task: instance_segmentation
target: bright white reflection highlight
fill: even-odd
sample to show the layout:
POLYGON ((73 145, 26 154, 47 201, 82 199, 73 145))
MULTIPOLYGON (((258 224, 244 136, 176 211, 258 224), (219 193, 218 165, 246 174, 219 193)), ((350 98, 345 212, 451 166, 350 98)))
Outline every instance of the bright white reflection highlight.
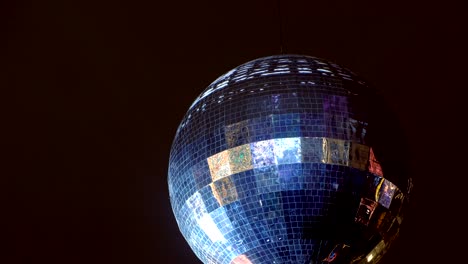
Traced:
POLYGON ((260 75, 262 76, 277 75, 287 73, 289 73, 289 71, 280 71, 276 72, 267 72, 260 75))
POLYGON ((233 69, 220 77, 213 82, 214 83, 215 83, 221 80, 225 79, 224 81, 217 84, 216 87, 212 87, 206 91, 193 102, 189 109, 193 108, 199 101, 216 91, 221 89, 227 86, 229 79, 228 81, 228 77, 234 73, 235 69, 233 69))
POLYGON ((372 253, 368 255, 367 258, 367 262, 370 262, 373 258, 374 257, 372 253))
POLYGON ((264 141, 254 142, 250 144, 250 148, 251 148, 254 167, 255 168, 260 168, 268 166, 275 164, 274 153, 274 144, 273 140, 266 140, 264 141))
POLYGON ((212 242, 225 242, 227 241, 224 237, 212 218, 208 213, 205 205, 199 192, 195 192, 186 202, 188 207, 192 212, 193 217, 194 216, 197 223, 200 227, 206 234, 212 242))
POLYGON ((218 228, 209 214, 204 214, 201 219, 197 220, 197 222, 204 232, 205 232, 212 242, 218 242, 218 241, 222 242, 226 242, 226 240, 219 229, 218 228))
POLYGON ((275 144, 274 145, 274 152, 276 159, 276 164, 284 164, 301 163, 301 151, 300 138, 280 138, 278 139, 274 139, 275 144))

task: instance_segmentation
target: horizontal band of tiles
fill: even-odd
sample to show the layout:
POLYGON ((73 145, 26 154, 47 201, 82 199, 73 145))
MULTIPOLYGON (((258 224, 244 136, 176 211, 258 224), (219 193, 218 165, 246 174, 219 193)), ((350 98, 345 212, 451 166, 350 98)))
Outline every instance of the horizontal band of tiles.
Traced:
MULTIPOLYGON (((302 175, 302 171, 286 177, 282 176, 282 171, 269 171, 264 174, 248 175, 235 179, 242 174, 228 176, 210 184, 196 192, 185 201, 184 207, 191 212, 189 215, 193 215, 199 221, 208 221, 205 217, 212 212, 240 200, 247 199, 255 199, 259 206, 266 206, 261 201, 264 195, 278 194, 285 191, 302 191, 316 193, 312 196, 322 197, 315 202, 326 202, 321 199, 328 199, 332 192, 336 192, 342 190, 341 184, 324 184, 319 183, 320 179, 313 174, 307 175, 302 175), (250 185, 251 193, 245 193, 245 189, 246 185, 250 185)), ((368 176, 366 184, 362 181, 364 174, 351 175, 351 178, 362 178, 353 180, 356 191, 360 188, 366 186, 366 192, 365 196, 388 209, 396 195, 401 195, 401 192, 397 186, 388 180, 376 175, 368 176)), ((337 181, 345 175, 350 173, 346 170, 341 170, 340 175, 335 176, 337 181)), ((295 164, 285 173, 296 171, 299 164, 295 164)), ((313 212, 314 215, 321 215, 321 211, 313 212)), ((206 222, 203 226, 211 226, 212 224, 206 222)), ((339 170, 340 165, 336 165, 335 171, 339 170)))
POLYGON ((289 138, 279 138, 249 143, 225 150, 209 157, 207 159, 212 181, 215 182, 225 177, 248 170, 283 164, 308 163, 317 163, 332 164, 352 167, 361 170, 368 170, 376 175, 383 176, 381 168, 375 157, 371 148, 365 145, 345 140, 327 138, 325 137, 293 137, 289 138))
MULTIPOLYGON (((286 190, 293 190, 314 189, 310 187, 316 187, 316 183, 312 182, 306 182, 307 180, 298 178, 310 178, 310 176, 293 175, 285 176, 280 175, 284 172, 271 173, 257 175, 253 181, 257 189, 252 191, 258 194, 286 190)), ((241 186, 237 186, 232 175, 231 175, 208 184, 213 196, 217 202, 218 206, 224 206, 240 199, 240 198, 246 194, 241 194, 238 192, 246 192, 241 186)), ((390 181, 379 176, 375 175, 374 178, 374 182, 373 200, 380 203, 384 207, 389 208, 395 191, 398 187, 390 181)), ((336 187, 329 187, 330 191, 335 191, 339 188, 337 184, 336 187)), ((293 170, 297 173, 296 169, 292 169, 289 173, 294 175, 293 170)), ((194 195, 197 195, 197 191, 194 195)))
POLYGON ((269 62, 263 62, 259 64, 254 61, 244 64, 224 74, 210 84, 203 92, 192 104, 189 109, 191 109, 206 97, 220 90, 234 85, 239 82, 256 78, 268 76, 294 75, 299 76, 320 76, 321 78, 314 78, 315 82, 312 83, 318 82, 324 77, 328 76, 332 76, 338 79, 351 80, 356 79, 360 84, 365 85, 365 83, 358 80, 359 78, 352 73, 341 68, 336 65, 318 61, 312 58, 305 59, 303 58, 291 58, 285 59, 273 60, 269 62), (314 63, 316 67, 311 67, 314 63))
MULTIPOLYGON (((237 250, 227 250, 231 253, 243 253, 257 246, 259 242, 259 238, 252 234, 242 238, 234 236, 243 229, 242 233, 249 233, 252 228, 251 224, 247 218, 247 213, 243 205, 245 202, 234 201, 242 197, 237 197, 237 191, 232 190, 236 188, 233 181, 230 181, 231 186, 229 186, 221 193, 213 195, 228 195, 232 194, 230 204, 222 204, 211 212, 203 194, 198 191, 187 200, 181 212, 184 215, 191 216, 186 223, 194 228, 192 235, 198 236, 203 235, 213 243, 220 242, 221 250, 231 247, 237 248, 237 250), (233 216, 232 212, 243 212, 242 214, 233 216)), ((297 200, 297 195, 289 197, 286 193, 278 192, 273 193, 267 193, 254 195, 254 200, 247 203, 257 210, 253 217, 260 217, 259 211, 264 212, 263 221, 270 221, 266 225, 275 223, 279 226, 273 230, 279 231, 274 234, 270 233, 263 236, 267 240, 275 238, 278 242, 286 239, 287 230, 291 231, 293 227, 288 227, 285 221, 285 217, 295 210, 303 210, 302 216, 311 219, 324 216, 324 211, 313 206, 315 197, 307 194, 307 202, 302 199, 297 200), (286 209, 283 204, 289 204, 293 199, 295 202, 294 209, 286 209)), ((367 196, 372 198, 375 197, 375 204, 378 203, 389 210, 391 202, 401 194, 397 187, 387 180, 374 174, 370 179, 371 185, 367 185, 368 190, 375 194, 367 196)), ((372 202, 373 199, 368 199, 363 199, 372 202)), ((233 260, 237 256, 231 256, 233 260)), ((227 177, 222 180, 224 180, 232 177, 227 177)), ((301 190, 305 194, 308 192, 301 190)), ((301 232, 297 230, 293 233, 301 232)), ((240 261, 245 258, 241 257, 240 261)), ((323 197, 319 195, 316 197, 323 197)))

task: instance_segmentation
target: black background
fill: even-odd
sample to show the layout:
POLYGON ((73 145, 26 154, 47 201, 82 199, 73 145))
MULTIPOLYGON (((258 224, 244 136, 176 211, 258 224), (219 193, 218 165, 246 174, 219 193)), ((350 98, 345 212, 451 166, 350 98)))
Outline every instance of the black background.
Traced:
POLYGON ((385 263, 457 263, 463 254, 455 250, 456 243, 446 235, 464 237, 452 228, 461 214, 454 205, 459 199, 447 195, 459 193, 454 189, 463 179, 462 163, 456 161, 457 149, 463 152, 463 86, 454 82, 464 68, 459 48, 465 33, 460 5, 422 1, 305 1, 252 1, 6 1, 1 3, 1 79, 2 165, 1 186, 3 231, 1 236, 6 245, 3 263, 199 263, 178 231, 169 203, 166 178, 170 146, 179 122, 197 95, 218 76, 243 63, 256 58, 280 53, 280 28, 282 28, 283 52, 316 56, 335 62, 352 70, 383 92, 402 124, 409 142, 414 189, 410 213, 402 229, 399 243, 392 248, 385 263))

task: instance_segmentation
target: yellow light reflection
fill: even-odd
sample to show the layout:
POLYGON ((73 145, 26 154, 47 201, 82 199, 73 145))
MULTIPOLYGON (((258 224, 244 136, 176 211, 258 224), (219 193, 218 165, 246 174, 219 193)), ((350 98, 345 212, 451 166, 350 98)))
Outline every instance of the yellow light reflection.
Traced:
POLYGON ((250 146, 249 144, 245 144, 228 150, 229 152, 229 157, 231 174, 233 174, 252 169, 253 168, 252 157, 251 153, 250 146))
POLYGON ((211 175, 213 181, 215 181, 218 179, 228 176, 232 174, 230 169, 229 156, 229 150, 225 150, 225 151, 219 153, 212 156, 207 159, 211 175))
POLYGON ((384 180, 380 180, 380 181, 376 188, 375 197, 375 201, 379 201, 379 195, 382 184, 383 184, 384 180))
POLYGON ((238 196, 236 188, 230 177, 225 177, 209 184, 212 190, 214 196, 220 205, 223 206, 227 204, 231 203, 237 200, 238 196))
POLYGON ((328 155, 329 157, 328 150, 328 142, 326 138, 323 138, 322 143, 322 155, 321 162, 324 163, 328 163, 328 155))

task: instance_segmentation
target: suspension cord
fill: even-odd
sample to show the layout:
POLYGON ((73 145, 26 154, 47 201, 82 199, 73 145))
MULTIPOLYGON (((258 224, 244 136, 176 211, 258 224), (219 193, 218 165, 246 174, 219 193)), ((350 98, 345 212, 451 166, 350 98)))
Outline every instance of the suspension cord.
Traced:
POLYGON ((278 16, 279 26, 279 37, 280 53, 283 54, 284 54, 283 45, 283 25, 282 21, 281 4, 281 0, 278 0, 277 3, 278 16))

